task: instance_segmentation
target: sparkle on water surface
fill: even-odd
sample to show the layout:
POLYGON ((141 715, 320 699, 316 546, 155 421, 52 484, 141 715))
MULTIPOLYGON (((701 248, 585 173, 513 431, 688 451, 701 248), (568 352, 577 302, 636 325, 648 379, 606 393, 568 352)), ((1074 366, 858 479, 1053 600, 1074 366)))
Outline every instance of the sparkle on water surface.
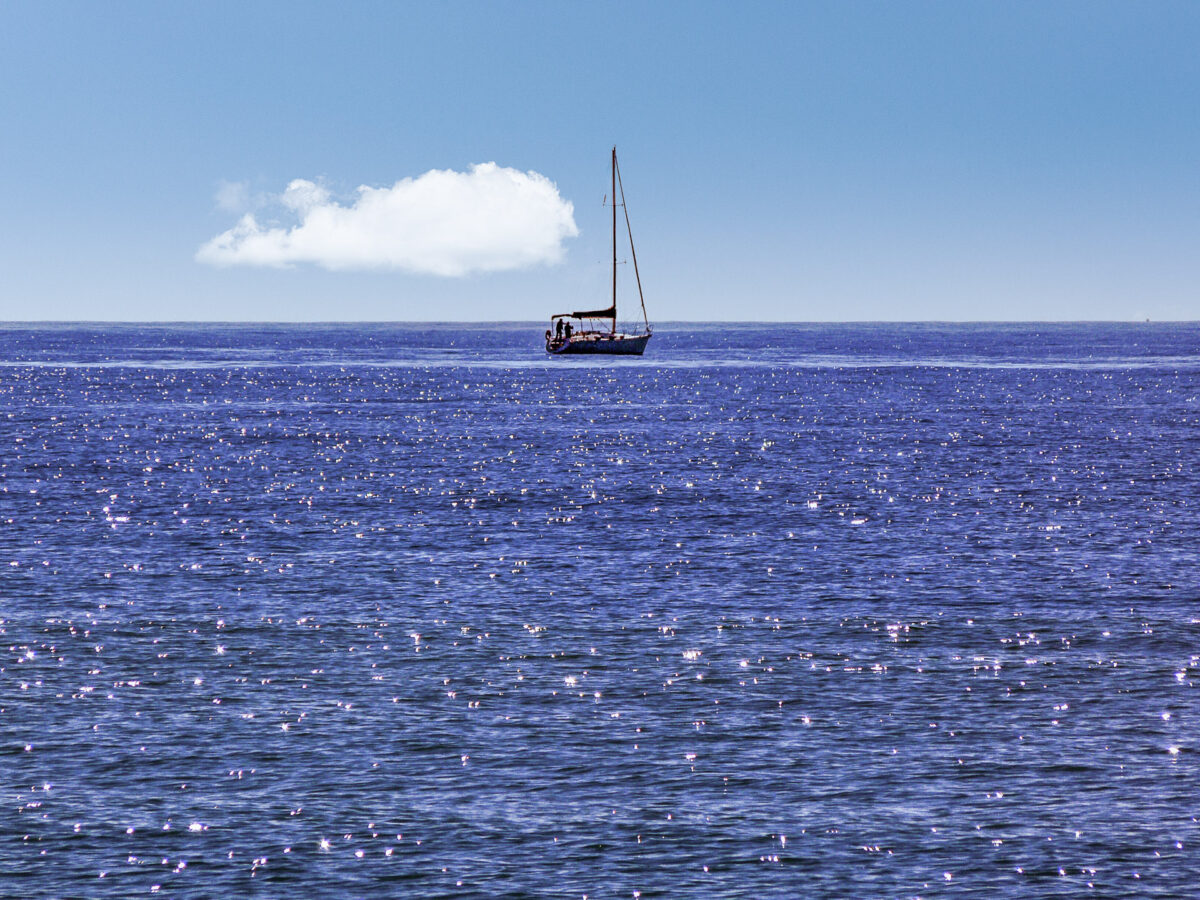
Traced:
POLYGON ((546 359, 538 326, 496 326, 6 326, 0 334, 0 878, 7 896, 479 896, 643 897, 1188 896, 1200 877, 1198 783, 1200 643, 1200 466, 1200 326, 662 326, 641 360, 546 359))

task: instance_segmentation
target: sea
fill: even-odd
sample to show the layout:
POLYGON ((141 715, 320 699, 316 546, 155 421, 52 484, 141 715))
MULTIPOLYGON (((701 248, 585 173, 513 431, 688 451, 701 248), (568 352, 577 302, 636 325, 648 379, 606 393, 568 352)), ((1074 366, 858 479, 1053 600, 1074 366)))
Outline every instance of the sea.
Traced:
POLYGON ((541 323, 291 325, 0 325, 0 896, 16 898, 637 898, 1197 897, 1200 884, 1200 324, 660 324, 643 358, 548 358, 541 323))

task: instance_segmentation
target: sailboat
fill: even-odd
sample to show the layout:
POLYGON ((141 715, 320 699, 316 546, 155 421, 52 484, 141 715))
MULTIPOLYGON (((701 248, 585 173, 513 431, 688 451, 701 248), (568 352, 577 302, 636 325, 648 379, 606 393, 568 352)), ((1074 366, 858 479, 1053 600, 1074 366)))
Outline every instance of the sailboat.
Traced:
POLYGON ((546 351, 556 355, 575 354, 642 355, 651 336, 651 330, 646 313, 631 231, 616 154, 615 146, 612 151, 612 290, 611 305, 605 309, 558 314, 552 317, 553 328, 546 331, 546 351), (645 326, 645 331, 632 334, 617 332, 617 199, 618 191, 627 229, 631 254, 645 326), (609 326, 596 328, 596 323, 606 322, 609 326))

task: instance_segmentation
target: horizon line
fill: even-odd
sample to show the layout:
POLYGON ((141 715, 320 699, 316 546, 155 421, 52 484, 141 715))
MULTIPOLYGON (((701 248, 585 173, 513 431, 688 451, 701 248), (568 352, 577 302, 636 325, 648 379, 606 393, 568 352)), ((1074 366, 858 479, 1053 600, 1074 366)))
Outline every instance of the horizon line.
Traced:
MULTIPOLYGON (((243 320, 201 319, 0 319, 0 328, 12 326, 93 325, 147 325, 170 326, 197 325, 341 325, 497 325, 542 327, 546 320, 370 319, 249 319, 243 320)), ((778 326, 868 325, 1062 325, 1089 324, 1128 325, 1161 324, 1200 324, 1200 319, 1145 318, 1141 319, 860 319, 834 320, 744 320, 722 319, 662 320, 652 327, 683 325, 778 326)))

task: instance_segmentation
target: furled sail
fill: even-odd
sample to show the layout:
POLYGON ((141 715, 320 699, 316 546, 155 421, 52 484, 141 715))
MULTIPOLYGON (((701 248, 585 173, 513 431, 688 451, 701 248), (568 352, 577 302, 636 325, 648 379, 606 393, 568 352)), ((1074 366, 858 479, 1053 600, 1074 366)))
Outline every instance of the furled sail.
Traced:
POLYGON ((616 319, 616 307, 615 303, 606 309, 589 311, 578 311, 571 313, 572 317, 580 319, 590 318, 591 319, 601 318, 616 319))

